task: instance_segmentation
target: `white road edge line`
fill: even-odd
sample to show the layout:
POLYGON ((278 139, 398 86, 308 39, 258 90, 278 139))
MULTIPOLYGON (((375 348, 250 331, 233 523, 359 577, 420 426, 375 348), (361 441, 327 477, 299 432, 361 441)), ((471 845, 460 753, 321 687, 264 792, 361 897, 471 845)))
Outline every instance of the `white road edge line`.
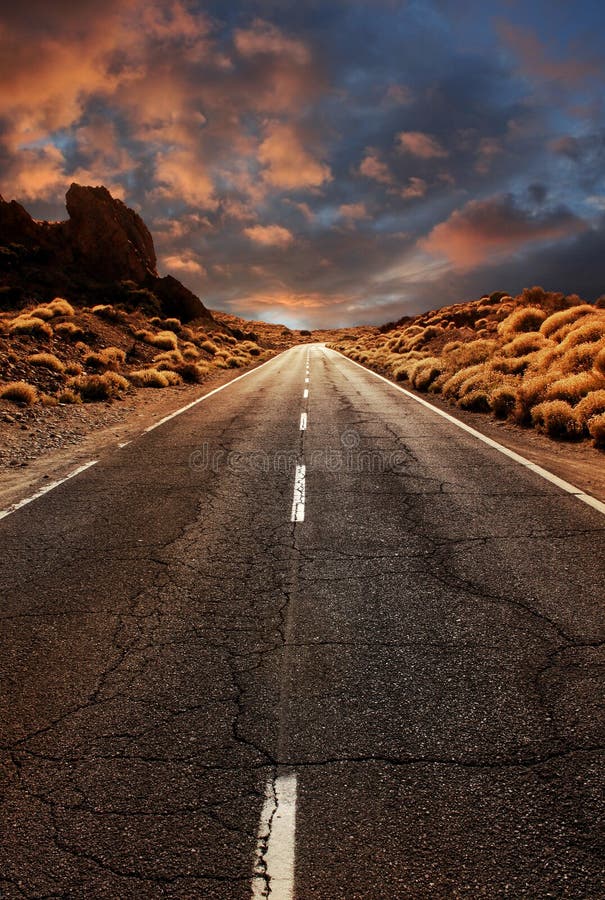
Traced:
POLYGON ((60 485, 76 476, 82 472, 98 463, 98 460, 92 460, 80 466, 63 478, 45 485, 32 495, 13 504, 0 512, 0 519, 4 518, 56 488, 60 485))
POLYGON ((308 389, 304 389, 303 394, 303 399, 308 399, 309 395, 309 391, 308 389))
POLYGON ((305 464, 296 466, 291 517, 291 522, 303 522, 305 515, 305 464))
POLYGON ((288 353, 293 347, 280 353, 253 369, 243 373, 230 381, 212 390, 181 408, 169 414, 150 426, 146 428, 142 434, 150 432, 179 415, 207 399, 217 393, 234 384, 240 380, 249 376, 257 372, 265 366, 273 362, 284 353, 288 353))
POLYGON ((605 503, 590 495, 570 483, 506 447, 476 430, 470 426, 396 384, 385 377, 328 347, 323 350, 334 353, 384 382, 396 390, 430 410, 494 449, 575 497, 605 515, 605 503))
POLYGON ((300 429, 301 431, 305 431, 307 427, 307 415, 306 411, 301 413, 300 424, 300 429))
POLYGON ((297 782, 295 773, 280 775, 266 786, 266 797, 261 813, 258 831, 252 882, 252 900, 260 900, 269 896, 274 900, 292 900, 294 888, 295 839, 297 782))

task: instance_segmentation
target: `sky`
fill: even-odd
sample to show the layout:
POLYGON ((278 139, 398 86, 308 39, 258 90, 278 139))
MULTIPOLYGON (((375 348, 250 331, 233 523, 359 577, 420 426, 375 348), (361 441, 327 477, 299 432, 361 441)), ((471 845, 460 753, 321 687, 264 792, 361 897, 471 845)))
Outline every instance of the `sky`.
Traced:
POLYGON ((532 284, 593 300, 605 292, 605 57, 602 52, 605 4, 586 0, 408 0, 248 0, 212 2, 181 0, 31 0, 25 5, 0 1, 0 194, 23 204, 37 219, 66 219, 64 196, 71 182, 104 186, 143 216, 154 237, 160 274, 173 274, 212 307, 246 317, 311 328, 383 322, 499 290, 515 293, 532 284))

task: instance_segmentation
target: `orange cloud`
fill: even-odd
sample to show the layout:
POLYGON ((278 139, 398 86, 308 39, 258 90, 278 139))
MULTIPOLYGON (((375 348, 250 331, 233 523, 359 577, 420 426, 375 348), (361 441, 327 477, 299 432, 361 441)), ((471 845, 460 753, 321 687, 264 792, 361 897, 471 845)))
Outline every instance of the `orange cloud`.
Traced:
POLYGON ((397 134, 396 139, 398 146, 398 150, 403 153, 408 153, 422 159, 443 158, 448 156, 448 152, 440 144, 435 138, 423 132, 413 131, 401 132, 397 134))
POLYGON ((175 271, 180 274, 194 275, 205 277, 207 274, 206 269, 200 263, 192 251, 185 251, 179 254, 171 254, 163 256, 161 260, 164 269, 170 272, 175 271))
POLYGON ((237 29, 234 34, 234 44, 240 55, 246 57, 252 57, 260 55, 284 56, 298 65, 304 65, 310 61, 310 55, 309 50, 302 41, 287 37, 281 30, 271 23, 257 18, 248 29, 237 29))
POLYGON ((158 196, 182 200, 189 204, 207 209, 216 209, 218 202, 215 195, 213 182, 209 176, 204 170, 202 162, 189 150, 184 149, 157 154, 155 176, 159 186, 154 193, 158 196))
POLYGON ((331 172, 329 167, 315 158, 303 145, 293 125, 271 121, 265 128, 265 137, 259 148, 258 155, 259 162, 264 166, 263 179, 267 184, 280 189, 298 189, 319 187, 324 183, 331 180, 331 172))
POLYGON ((477 161, 475 165, 475 169, 479 174, 484 175, 488 174, 491 168, 492 163, 495 157, 503 153, 503 149, 502 144, 497 139, 485 137, 481 139, 477 153, 477 161))
POLYGON ((358 203, 344 204, 339 207, 339 213, 344 220, 349 223, 368 218, 370 217, 363 202, 358 203))
POLYGON ((244 234, 255 243, 265 247, 274 246, 284 248, 290 245, 294 240, 293 234, 287 229, 278 225, 269 225, 265 226, 259 225, 244 228, 244 234))
POLYGON ((19 200, 62 199, 65 192, 65 160, 60 150, 52 144, 47 144, 40 148, 21 150, 9 164, 3 175, 3 181, 11 186, 11 190, 19 200))
POLYGON ((366 150, 366 154, 359 167, 359 172, 364 176, 383 184, 393 184, 393 176, 387 164, 380 159, 376 151, 370 150, 366 150))
POLYGON ((465 269, 506 253, 511 253, 532 242, 560 239, 586 229, 585 223, 565 209, 554 210, 540 216, 536 216, 517 206, 512 195, 507 194, 470 202, 460 210, 455 210, 448 219, 434 227, 427 237, 418 244, 430 253, 447 257, 455 266, 465 269))

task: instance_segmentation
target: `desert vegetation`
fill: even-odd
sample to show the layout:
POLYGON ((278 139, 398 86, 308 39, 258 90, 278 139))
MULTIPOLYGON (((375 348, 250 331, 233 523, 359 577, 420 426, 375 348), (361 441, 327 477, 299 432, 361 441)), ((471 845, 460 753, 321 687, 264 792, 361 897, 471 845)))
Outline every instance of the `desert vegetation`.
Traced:
POLYGON ((117 401, 142 388, 170 388, 186 383, 202 383, 220 370, 242 368, 263 360, 294 341, 284 339, 282 326, 265 326, 261 334, 251 329, 247 323, 234 317, 218 318, 213 324, 182 323, 177 317, 147 316, 144 311, 120 306, 119 302, 82 307, 58 297, 47 303, 33 303, 17 311, 0 311, 0 400, 23 406, 117 401))
POLYGON ((593 304, 584 303, 577 295, 568 296, 533 287, 514 297, 500 291, 467 303, 457 304, 373 329, 364 335, 333 341, 330 345, 356 361, 380 371, 418 391, 438 394, 461 409, 490 414, 524 427, 532 427, 558 440, 590 440, 601 449, 605 449, 605 299, 593 304))

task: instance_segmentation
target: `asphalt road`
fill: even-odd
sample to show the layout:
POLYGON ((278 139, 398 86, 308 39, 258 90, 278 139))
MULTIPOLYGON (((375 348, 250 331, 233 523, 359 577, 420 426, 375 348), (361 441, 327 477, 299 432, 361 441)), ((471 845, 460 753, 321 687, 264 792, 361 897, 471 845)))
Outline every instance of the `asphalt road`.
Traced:
POLYGON ((222 900, 269 896, 275 900, 395 900, 399 898, 605 898, 604 651, 605 516, 333 352, 314 346, 294 348, 133 442, 0 521, 1 701, 0 898, 204 898, 222 900))

